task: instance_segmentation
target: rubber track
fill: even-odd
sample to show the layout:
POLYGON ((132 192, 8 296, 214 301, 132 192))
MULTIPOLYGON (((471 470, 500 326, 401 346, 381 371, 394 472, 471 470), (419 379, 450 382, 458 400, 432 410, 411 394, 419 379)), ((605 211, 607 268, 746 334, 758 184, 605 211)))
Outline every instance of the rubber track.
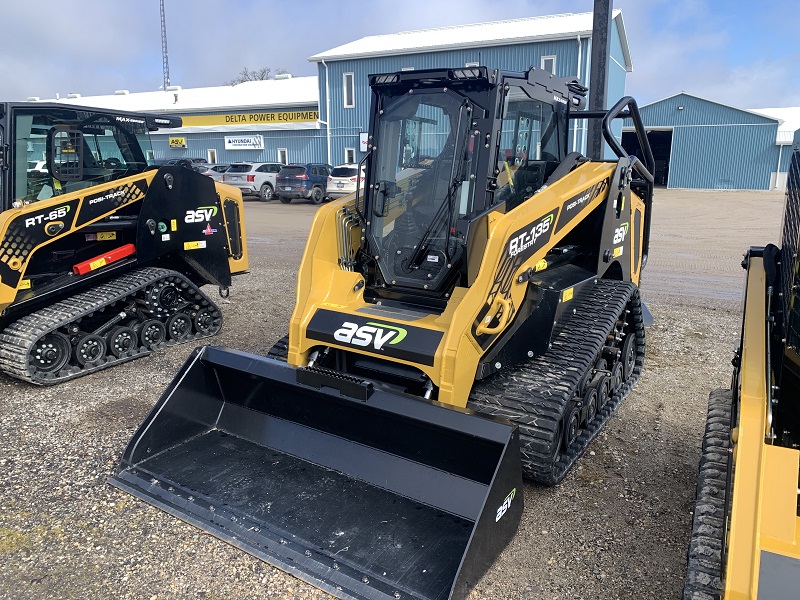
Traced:
POLYGON ((51 385, 65 381, 149 354, 156 349, 215 335, 221 327, 222 314, 212 300, 180 273, 162 268, 149 267, 139 269, 18 319, 0 332, 0 370, 12 377, 36 384, 51 385), (168 339, 151 349, 140 345, 128 356, 117 358, 108 351, 103 359, 94 364, 88 364, 82 368, 69 364, 58 373, 38 372, 32 373, 29 367, 29 356, 37 341, 45 335, 81 318, 90 316, 105 307, 125 299, 164 278, 176 281, 181 288, 184 282, 192 293, 201 296, 201 306, 211 308, 221 326, 209 334, 191 333, 181 340, 168 339))
POLYGON ((573 300, 574 315, 557 325, 549 352, 523 364, 500 372, 485 380, 475 383, 467 406, 478 412, 508 418, 519 425, 523 476, 546 485, 559 483, 626 396, 640 376, 645 354, 645 333, 638 290, 634 284, 610 280, 598 280, 591 288, 573 300), (598 411, 594 420, 581 431, 571 446, 559 455, 555 450, 559 426, 568 403, 573 398, 584 375, 592 368, 617 320, 628 307, 630 320, 635 338, 637 354, 633 374, 598 411))
POLYGON ((711 392, 708 403, 708 412, 699 466, 693 524, 687 558, 688 564, 683 596, 683 600, 720 600, 723 589, 721 574, 723 541, 726 529, 724 520, 726 501, 728 462, 731 445, 730 441, 732 394, 730 390, 718 389, 711 392))

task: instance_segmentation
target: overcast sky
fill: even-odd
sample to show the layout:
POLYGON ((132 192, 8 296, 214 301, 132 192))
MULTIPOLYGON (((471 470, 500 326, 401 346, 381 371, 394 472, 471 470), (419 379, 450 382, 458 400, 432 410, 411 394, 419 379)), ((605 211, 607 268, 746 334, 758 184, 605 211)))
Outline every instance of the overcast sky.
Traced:
MULTIPOLYGON (((309 56, 367 35, 542 15, 592 11, 592 0, 359 0, 278 2, 265 0, 165 0, 171 84, 187 88, 220 85, 235 77, 243 68, 284 68, 296 76, 316 75, 316 66, 306 60, 309 56)), ((762 3, 740 0, 616 0, 613 7, 622 9, 635 70, 628 75, 627 91, 643 104, 683 91, 742 108, 800 106, 800 13, 797 0, 774 0, 762 3)), ((120 88, 136 92, 157 90, 163 81, 161 51, 159 0, 35 0, 0 0, 3 11, 3 31, 0 49, 0 100, 23 100, 29 96, 48 98, 73 92, 89 95, 108 94, 120 88)))

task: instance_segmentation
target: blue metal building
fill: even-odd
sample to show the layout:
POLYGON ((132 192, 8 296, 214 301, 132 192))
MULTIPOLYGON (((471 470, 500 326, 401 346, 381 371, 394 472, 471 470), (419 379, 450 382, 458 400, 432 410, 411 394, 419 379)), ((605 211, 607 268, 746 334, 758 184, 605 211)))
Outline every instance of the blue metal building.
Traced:
MULTIPOLYGON (((368 130, 370 97, 368 75, 396 71, 481 65, 511 71, 526 71, 531 67, 542 68, 562 77, 576 77, 588 87, 591 50, 592 12, 528 18, 366 37, 312 56, 309 60, 318 64, 321 121, 326 130, 327 158, 331 164, 359 161, 367 149, 360 136, 368 130)), ((613 13, 608 91, 607 96, 612 102, 624 95, 626 74, 633 70, 621 10, 613 13)), ((585 123, 578 123, 572 130, 572 149, 585 149, 585 123)))
MULTIPOLYGON (((241 161, 268 162, 326 162, 333 165, 361 160, 366 150, 366 134, 369 122, 369 75, 411 69, 447 68, 478 65, 510 71, 525 71, 534 66, 562 77, 576 77, 587 86, 590 71, 592 12, 527 18, 366 37, 313 56, 308 60, 317 64, 318 77, 284 77, 273 80, 247 82, 233 86, 186 89, 174 86, 162 91, 131 93, 123 90, 104 96, 66 98, 62 102, 138 112, 173 114, 183 117, 184 127, 154 133, 151 159, 202 158, 214 164, 241 161)), ((624 95, 626 76, 633 68, 621 11, 615 10, 612 22, 607 98, 611 104, 624 95)), ((572 123, 571 148, 585 152, 586 122, 572 123)))
MULTIPOLYGON (((777 113, 798 109, 766 109, 748 110, 736 108, 683 92, 641 107, 640 111, 656 161, 656 183, 670 188, 767 190, 784 188, 793 134, 793 123, 777 113)), ((623 135, 623 145, 630 151, 634 151, 638 145, 632 132, 632 124, 627 120, 623 135)))

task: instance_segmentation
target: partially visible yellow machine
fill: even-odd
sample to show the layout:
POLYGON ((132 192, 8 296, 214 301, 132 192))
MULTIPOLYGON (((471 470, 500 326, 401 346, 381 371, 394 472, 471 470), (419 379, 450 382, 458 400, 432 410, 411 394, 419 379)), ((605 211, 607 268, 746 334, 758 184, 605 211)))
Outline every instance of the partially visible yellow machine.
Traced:
POLYGON ((800 152, 795 150, 790 168, 781 247, 750 248, 743 263, 747 276, 741 343, 735 357, 731 390, 714 390, 709 397, 708 416, 701 457, 684 600, 787 600, 800 598, 800 507, 798 503, 800 463, 800 278, 798 271, 798 241, 800 234, 800 152))

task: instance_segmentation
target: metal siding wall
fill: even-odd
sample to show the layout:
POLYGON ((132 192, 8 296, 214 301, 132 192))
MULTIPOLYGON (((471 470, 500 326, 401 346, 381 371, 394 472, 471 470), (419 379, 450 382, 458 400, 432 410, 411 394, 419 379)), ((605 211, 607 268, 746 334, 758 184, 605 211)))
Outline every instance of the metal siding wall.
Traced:
POLYGON ((669 178, 669 188, 719 189, 751 189, 766 190, 769 186, 770 174, 777 162, 777 149, 775 142, 777 125, 768 126, 730 126, 676 127, 673 132, 673 139, 669 178))
MULTIPOLYGON (((335 165, 343 161, 345 147, 355 147, 357 161, 363 156, 359 149, 358 133, 368 131, 370 103, 368 76, 374 74, 400 71, 403 67, 412 67, 416 70, 439 68, 459 67, 468 62, 477 62, 483 66, 513 71, 525 71, 531 66, 539 67, 541 56, 556 55, 556 72, 558 76, 575 76, 577 69, 577 35, 575 40, 566 40, 527 44, 523 44, 423 53, 328 62, 330 88, 331 116, 331 163, 335 165), (355 86, 355 108, 344 109, 343 104, 343 73, 354 72, 355 86)), ((325 104, 324 83, 320 95, 320 105, 325 104)), ((320 64, 320 80, 324 82, 325 70, 320 64)), ((588 54, 585 46, 583 57, 588 54)))
POLYGON ((188 149, 170 149, 168 145, 169 133, 156 133, 151 136, 155 159, 164 159, 197 157, 206 158, 208 149, 217 149, 217 163, 224 164, 243 161, 262 162, 277 162, 277 148, 288 148, 288 161, 297 163, 314 162, 325 162, 325 129, 308 129, 310 130, 278 131, 273 130, 238 132, 234 130, 227 132, 180 134, 187 139, 188 149), (224 135, 263 135, 265 150, 224 150, 224 135))
MULTIPOLYGON (((679 95, 651 104, 640 109, 643 121, 646 126, 657 127, 685 126, 694 125, 745 124, 777 124, 776 120, 765 117, 684 94, 679 95), (678 106, 683 106, 683 110, 678 110, 678 106)), ((625 127, 633 126, 630 120, 626 120, 625 127)))

